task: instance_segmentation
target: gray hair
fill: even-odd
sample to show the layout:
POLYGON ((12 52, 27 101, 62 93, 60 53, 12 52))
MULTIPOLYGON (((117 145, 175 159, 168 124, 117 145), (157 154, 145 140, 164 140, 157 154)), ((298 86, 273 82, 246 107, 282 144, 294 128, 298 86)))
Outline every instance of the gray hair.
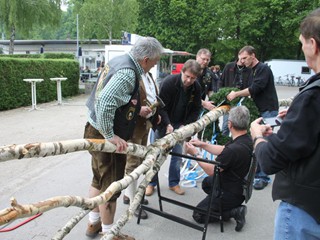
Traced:
POLYGON ((193 59, 188 59, 190 60, 187 60, 184 64, 182 68, 182 71, 183 73, 187 70, 191 72, 193 74, 197 76, 199 76, 201 74, 202 70, 200 65, 197 61, 193 59))
POLYGON ((208 55, 211 59, 211 57, 212 54, 209 49, 203 48, 199 50, 198 51, 196 56, 200 56, 202 54, 208 55))
POLYGON ((134 58, 138 61, 142 60, 146 57, 150 59, 155 59, 160 57, 164 50, 160 42, 156 39, 152 37, 140 37, 131 49, 130 52, 134 58))
POLYGON ((233 127, 237 130, 245 130, 248 128, 250 121, 250 113, 247 107, 245 106, 235 106, 237 107, 233 107, 229 112, 229 116, 228 120, 231 122, 233 127))

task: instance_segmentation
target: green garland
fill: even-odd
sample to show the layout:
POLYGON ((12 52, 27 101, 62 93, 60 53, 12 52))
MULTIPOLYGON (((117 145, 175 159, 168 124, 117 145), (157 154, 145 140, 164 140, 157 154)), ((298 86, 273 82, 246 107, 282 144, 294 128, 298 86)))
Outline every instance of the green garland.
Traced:
MULTIPOLYGON (((218 91, 218 92, 213 94, 210 98, 210 100, 214 102, 216 104, 218 104, 223 101, 230 92, 234 90, 235 91, 239 91, 239 89, 235 88, 223 88, 218 91)), ((250 122, 258 118, 259 117, 259 113, 257 108, 255 104, 251 98, 247 97, 240 103, 245 106, 249 109, 250 113, 250 122)), ((219 120, 217 120, 214 124, 215 128, 216 138, 216 140, 219 145, 223 145, 228 141, 230 140, 230 137, 222 135, 221 130, 219 126, 219 120)), ((200 139, 203 134, 203 140, 207 141, 211 141, 211 139, 213 135, 213 129, 212 125, 209 125, 205 128, 204 133, 200 132, 198 136, 200 139)), ((226 104, 230 105, 232 107, 237 106, 241 98, 237 98, 232 101, 231 102, 227 100, 226 99, 226 104)))

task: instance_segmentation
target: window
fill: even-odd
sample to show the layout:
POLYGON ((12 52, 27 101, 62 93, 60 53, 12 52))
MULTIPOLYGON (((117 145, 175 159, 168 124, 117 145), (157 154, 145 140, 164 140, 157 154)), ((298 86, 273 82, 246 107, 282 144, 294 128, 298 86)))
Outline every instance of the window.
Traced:
POLYGON ((306 66, 302 66, 301 69, 301 73, 304 74, 310 74, 311 73, 310 68, 306 66))

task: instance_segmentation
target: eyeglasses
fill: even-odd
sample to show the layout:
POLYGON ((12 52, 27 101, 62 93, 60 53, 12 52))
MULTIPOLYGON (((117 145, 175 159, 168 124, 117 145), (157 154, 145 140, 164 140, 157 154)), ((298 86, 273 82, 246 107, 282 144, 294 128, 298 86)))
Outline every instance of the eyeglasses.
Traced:
POLYGON ((201 57, 199 58, 203 61, 210 62, 210 58, 205 58, 201 57))

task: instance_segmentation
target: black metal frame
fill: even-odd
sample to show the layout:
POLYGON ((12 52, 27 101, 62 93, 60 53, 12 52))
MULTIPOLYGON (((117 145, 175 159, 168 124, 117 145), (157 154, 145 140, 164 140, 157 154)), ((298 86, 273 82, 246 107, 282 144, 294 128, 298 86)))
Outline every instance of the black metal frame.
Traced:
POLYGON ((213 187, 212 192, 210 196, 210 203, 206 211, 204 210, 188 204, 168 198, 161 195, 159 180, 157 183, 157 190, 158 194, 159 206, 160 210, 155 209, 142 204, 141 205, 137 222, 137 224, 140 224, 140 219, 142 210, 144 210, 176 222, 192 228, 203 232, 202 240, 205 240, 210 216, 213 216, 219 219, 221 233, 224 231, 223 225, 222 212, 222 200, 220 176, 220 163, 215 161, 210 161, 205 159, 193 157, 190 156, 172 152, 169 153, 172 155, 178 156, 203 162, 216 165, 215 167, 214 176, 212 179, 213 183, 213 187), (182 218, 168 213, 163 211, 162 200, 179 206, 185 208, 192 210, 196 210, 206 215, 206 219, 203 226, 182 218), (214 198, 219 198, 219 213, 214 213, 210 211, 211 204, 214 198))

